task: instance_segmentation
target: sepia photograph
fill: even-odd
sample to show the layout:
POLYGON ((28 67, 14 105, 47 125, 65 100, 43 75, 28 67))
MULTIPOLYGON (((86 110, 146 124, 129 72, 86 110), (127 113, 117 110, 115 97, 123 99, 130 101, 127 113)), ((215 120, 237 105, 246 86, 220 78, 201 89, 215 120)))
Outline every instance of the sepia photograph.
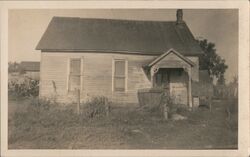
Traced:
POLYGON ((238 25, 238 9, 210 9, 198 10, 186 9, 128 10, 9 10, 9 17, 8 101, 8 145, 9 149, 111 149, 237 149, 238 121, 238 25))
MULTIPOLYGON (((19 8, 15 6, 2 11, 1 21, 8 21, 5 25, 1 25, 3 33, 1 42, 4 46, 4 52, 1 56, 2 65, 6 64, 5 68, 1 67, 1 114, 1 123, 2 129, 1 138, 1 147, 6 154, 20 151, 25 151, 31 154, 37 151, 48 151, 52 153, 61 151, 91 151, 85 154, 101 151, 133 151, 147 155, 144 151, 157 151, 159 156, 161 151, 208 151, 218 151, 217 155, 231 156, 243 150, 248 143, 243 137, 248 131, 249 116, 247 103, 248 95, 249 84, 243 82, 249 80, 249 66, 245 59, 250 56, 244 45, 248 38, 244 36, 244 26, 242 22, 246 16, 240 5, 233 7, 193 7, 181 5, 154 8, 146 7, 131 8, 107 7, 63 8, 43 7, 19 8), (220 153, 221 149, 228 153, 220 153)), ((18 154, 8 154, 12 156, 18 156, 18 154)), ((247 28, 245 33, 250 34, 247 28)))

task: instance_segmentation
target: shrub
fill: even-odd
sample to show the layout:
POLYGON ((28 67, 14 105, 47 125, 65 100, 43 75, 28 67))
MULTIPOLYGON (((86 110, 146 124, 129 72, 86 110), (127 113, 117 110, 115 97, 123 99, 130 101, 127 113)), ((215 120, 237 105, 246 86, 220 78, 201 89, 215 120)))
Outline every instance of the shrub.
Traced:
POLYGON ((186 114, 188 111, 188 107, 187 105, 179 104, 175 103, 174 101, 175 97, 172 96, 168 94, 164 94, 163 97, 162 103, 161 104, 161 108, 162 112, 165 112, 166 112, 166 111, 164 111, 164 104, 165 106, 166 104, 165 109, 167 109, 167 115, 168 118, 171 118, 173 114, 186 114))
POLYGON ((161 92, 161 99, 160 103, 159 103, 152 105, 147 105, 143 106, 144 110, 148 112, 152 115, 153 115, 164 118, 170 118, 172 114, 176 113, 178 109, 179 109, 184 105, 179 105, 174 103, 174 97, 170 95, 167 93, 161 92), (166 114, 167 111, 167 116, 166 114))
POLYGON ((38 80, 34 80, 29 78, 26 78, 21 81, 16 80, 12 80, 8 82, 8 91, 9 95, 15 96, 18 97, 23 97, 38 96, 39 92, 39 82, 38 80))
POLYGON ((85 102, 82 106, 82 112, 85 117, 90 118, 98 117, 103 116, 109 114, 110 109, 110 105, 111 103, 106 97, 102 96, 96 96, 98 97, 94 97, 89 101, 85 102))
MULTIPOLYGON (((171 96, 169 92, 168 93, 164 92, 164 90, 156 88, 151 88, 153 89, 148 89, 145 91, 140 92, 143 93, 141 92, 148 93, 149 96, 153 95, 151 94, 152 90, 154 94, 159 96, 153 98, 151 96, 150 99, 158 99, 155 101, 150 100, 145 103, 144 102, 141 106, 142 109, 150 114, 150 115, 160 117, 165 119, 166 118, 171 118, 172 115, 176 113, 182 114, 183 112, 185 115, 188 110, 188 106, 183 105, 179 104, 176 104, 174 101, 175 97, 171 96), (153 103, 151 102, 156 102, 157 100, 157 103, 153 103)), ((146 97, 145 97, 146 99, 148 98, 146 97)))
POLYGON ((168 94, 170 93, 162 93, 162 100, 160 105, 162 106, 160 106, 163 110, 164 104, 168 109, 169 112, 173 107, 174 105, 173 97, 168 94))

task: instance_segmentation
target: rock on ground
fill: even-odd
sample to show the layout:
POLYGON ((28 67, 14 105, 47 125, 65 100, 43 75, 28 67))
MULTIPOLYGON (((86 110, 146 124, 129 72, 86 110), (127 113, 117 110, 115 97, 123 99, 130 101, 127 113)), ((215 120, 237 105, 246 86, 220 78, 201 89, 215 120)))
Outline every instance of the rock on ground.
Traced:
POLYGON ((171 119, 176 121, 179 120, 183 120, 187 119, 187 117, 177 114, 173 114, 171 118, 171 119))

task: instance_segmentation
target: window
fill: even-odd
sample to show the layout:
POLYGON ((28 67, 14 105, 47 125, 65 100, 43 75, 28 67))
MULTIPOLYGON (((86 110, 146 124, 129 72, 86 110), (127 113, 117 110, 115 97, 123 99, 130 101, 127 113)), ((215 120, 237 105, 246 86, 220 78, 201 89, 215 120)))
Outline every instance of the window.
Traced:
POLYGON ((70 59, 69 78, 68 91, 73 91, 79 89, 80 89, 81 81, 81 59, 79 58, 75 59, 70 59))
POLYGON ((114 63, 114 91, 119 91, 123 92, 125 91, 126 81, 126 64, 125 60, 115 60, 114 63))

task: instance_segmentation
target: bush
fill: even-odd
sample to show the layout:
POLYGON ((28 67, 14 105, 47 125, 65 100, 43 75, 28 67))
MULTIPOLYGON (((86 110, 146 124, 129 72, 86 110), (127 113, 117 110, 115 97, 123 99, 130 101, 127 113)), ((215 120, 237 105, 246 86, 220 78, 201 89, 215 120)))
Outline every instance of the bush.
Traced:
POLYGON ((167 111, 167 117, 170 118, 173 114, 177 113, 181 113, 186 112, 188 107, 184 105, 178 104, 177 105, 174 101, 174 97, 169 95, 169 93, 163 93, 162 91, 161 96, 161 100, 159 104, 143 106, 144 110, 145 110, 151 114, 151 115, 155 115, 164 118, 166 118, 166 109, 167 111))
POLYGON ((15 96, 18 97, 23 97, 38 96, 39 92, 39 82, 38 80, 28 79, 30 78, 26 78, 22 81, 20 82, 16 81, 18 80, 14 81, 13 80, 8 82, 8 91, 9 95, 15 96))
POLYGON ((88 101, 83 104, 82 105, 82 112, 85 117, 90 118, 99 117, 109 114, 110 110, 110 106, 111 102, 109 101, 108 100, 106 97, 102 96, 96 96, 98 97, 94 97, 89 101, 88 101))
POLYGON ((188 112, 188 107, 187 105, 179 104, 175 103, 174 100, 175 98, 172 96, 168 94, 165 94, 163 98, 163 100, 161 104, 161 108, 162 112, 166 112, 164 110, 164 104, 165 106, 166 104, 165 109, 167 109, 167 117, 170 118, 173 116, 171 115, 177 114, 186 115, 189 111, 188 112))

